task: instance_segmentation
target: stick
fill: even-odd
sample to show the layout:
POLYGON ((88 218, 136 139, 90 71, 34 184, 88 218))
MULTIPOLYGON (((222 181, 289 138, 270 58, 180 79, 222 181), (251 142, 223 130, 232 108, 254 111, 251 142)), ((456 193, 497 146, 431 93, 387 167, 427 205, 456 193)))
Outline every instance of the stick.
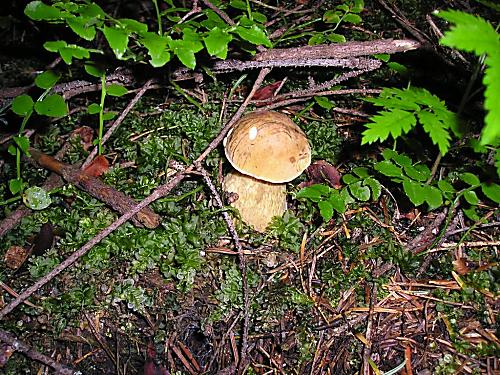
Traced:
POLYGON ((66 375, 72 375, 76 373, 76 371, 70 368, 60 364, 49 357, 33 349, 27 344, 19 339, 11 333, 0 329, 0 340, 14 348, 17 351, 23 354, 32 359, 42 363, 49 366, 55 370, 57 374, 66 375))

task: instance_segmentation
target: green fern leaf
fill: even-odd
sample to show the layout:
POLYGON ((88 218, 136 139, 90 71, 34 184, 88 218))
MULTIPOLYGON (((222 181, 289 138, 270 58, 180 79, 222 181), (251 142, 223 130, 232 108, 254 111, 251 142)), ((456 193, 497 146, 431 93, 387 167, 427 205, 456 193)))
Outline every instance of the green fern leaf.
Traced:
POLYGON ((469 52, 473 52, 478 55, 487 54, 498 48, 499 38, 498 34, 490 23, 482 18, 463 12, 452 10, 438 12, 438 16, 450 22, 456 24, 441 38, 440 43, 449 47, 460 49, 469 52))
POLYGON ((446 154, 449 148, 451 138, 449 133, 447 129, 449 127, 444 123, 440 117, 433 113, 426 111, 422 111, 417 114, 420 121, 424 129, 429 135, 432 139, 433 143, 437 145, 442 155, 446 154))
POLYGON ((488 66, 484 74, 483 82, 486 87, 484 94, 485 98, 484 106, 488 112, 485 117, 485 126, 483 129, 481 137, 481 144, 486 145, 486 144, 497 145, 500 138, 500 43, 496 55, 492 55, 485 60, 488 66))
POLYGON ((482 133, 481 140, 481 144, 498 145, 500 137, 500 99, 500 36, 489 22, 479 17, 462 12, 450 10, 439 12, 437 15, 455 24, 441 39, 440 43, 447 46, 474 53, 479 56, 486 55, 484 62, 486 66, 484 74, 483 82, 486 88, 484 93, 485 97, 484 106, 487 112, 485 119, 485 126, 482 133))
POLYGON ((416 118, 413 113, 398 109, 393 110, 380 112, 380 114, 372 117, 373 122, 365 125, 368 129, 363 132, 362 144, 371 143, 378 141, 383 141, 387 139, 390 134, 395 139, 403 134, 408 132, 413 127, 416 125, 416 118))

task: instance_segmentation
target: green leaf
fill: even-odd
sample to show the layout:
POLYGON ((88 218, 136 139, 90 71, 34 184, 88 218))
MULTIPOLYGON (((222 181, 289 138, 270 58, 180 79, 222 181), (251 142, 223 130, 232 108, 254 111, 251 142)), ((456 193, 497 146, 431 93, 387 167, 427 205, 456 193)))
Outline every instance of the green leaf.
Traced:
POLYGON ((323 15, 323 22, 328 23, 336 23, 336 24, 340 22, 340 16, 338 12, 339 11, 331 10, 327 10, 323 15))
POLYGON ((438 186, 440 190, 444 193, 452 194, 456 192, 456 190, 448 181, 444 180, 439 180, 438 182, 438 186))
POLYGON ((187 67, 191 69, 195 69, 196 63, 195 52, 191 48, 190 44, 183 40, 170 40, 169 45, 172 49, 175 54, 183 64, 187 67))
POLYGON ((42 1, 33 1, 28 3, 24 10, 25 15, 34 20, 54 20, 61 19, 62 15, 61 11, 55 7, 44 4, 42 1))
POLYGON ((362 0, 354 0, 354 4, 351 7, 351 12, 356 13, 360 13, 364 8, 364 1, 362 0))
POLYGON ((100 105, 96 103, 91 103, 87 108, 87 112, 92 115, 95 114, 99 113, 101 111, 101 107, 100 105))
POLYGON ((235 31, 242 39, 247 41, 255 45, 263 45, 266 47, 271 48, 272 44, 263 30, 256 25, 251 26, 253 27, 247 27, 237 26, 235 31))
POLYGON ((426 111, 421 111, 417 113, 419 119, 422 124, 424 129, 430 136, 433 142, 433 143, 437 145, 442 155, 446 154, 449 148, 451 136, 447 130, 447 126, 442 122, 440 118, 433 113, 426 111))
POLYGON ((314 99, 319 106, 327 110, 329 110, 334 107, 333 103, 326 97, 322 96, 315 96, 314 99))
POLYGON ((160 67, 166 64, 170 59, 170 52, 166 49, 170 39, 169 37, 161 36, 155 33, 147 32, 143 37, 142 42, 144 46, 148 51, 151 58, 150 63, 153 67, 160 67))
POLYGON ((108 121, 113 119, 117 116, 117 112, 115 111, 109 111, 103 114, 103 119, 104 121, 108 121))
POLYGON ((361 144, 372 143, 376 141, 383 141, 387 139, 390 134, 395 139, 404 133, 407 133, 410 129, 416 125, 416 119, 413 113, 398 109, 395 109, 391 111, 383 111, 378 115, 371 117, 372 123, 366 124, 367 130, 364 130, 361 144))
POLYGON ((354 176, 355 175, 350 174, 346 174, 342 176, 342 179, 344 183, 349 184, 355 183, 359 181, 359 178, 354 176))
POLYGON ((35 110, 38 114, 53 117, 60 117, 65 116, 68 112, 68 108, 66 103, 61 95, 57 94, 53 94, 46 97, 41 101, 37 101, 35 104, 35 110))
POLYGON ((64 41, 50 41, 44 43, 44 48, 51 52, 58 52, 67 65, 71 65, 73 58, 79 59, 86 58, 90 58, 90 50, 86 49, 86 48, 75 45, 69 45, 64 41))
POLYGON ((15 195, 23 190, 25 185, 22 179, 13 179, 9 180, 9 189, 12 194, 15 195))
POLYGON ((423 185, 417 182, 407 179, 403 180, 403 188, 406 194, 412 203, 416 206, 423 204, 426 200, 426 190, 423 185))
POLYGON ((308 45, 316 45, 324 43, 326 40, 326 38, 324 34, 322 33, 315 33, 308 41, 308 45))
POLYGON ((381 194, 382 189, 381 185, 379 181, 371 177, 369 177, 363 180, 365 185, 370 187, 372 194, 372 199, 374 200, 378 200, 381 194))
POLYGON ((428 205, 430 210, 432 210, 442 206, 443 203, 442 194, 440 190, 432 186, 424 185, 422 187, 425 194, 425 200, 428 205))
POLYGON ((301 190, 296 194, 296 198, 298 199, 302 198, 307 199, 309 199, 315 202, 319 201, 322 197, 329 195, 331 190, 332 189, 327 186, 322 184, 315 184, 308 187, 306 187, 301 190))
POLYGON ((108 86, 106 86, 106 91, 110 96, 119 97, 120 97, 128 93, 128 91, 124 86, 117 84, 112 84, 108 86))
POLYGON ((204 42, 206 46, 208 53, 212 56, 218 57, 222 59, 226 59, 228 50, 228 43, 232 40, 232 36, 227 32, 216 27, 209 32, 208 36, 204 38, 204 42))
POLYGON ((53 87, 57 82, 60 78, 60 75, 55 73, 52 71, 48 70, 38 75, 35 79, 35 85, 40 88, 44 89, 48 89, 53 87))
POLYGON ((229 5, 234 8, 237 9, 245 11, 247 10, 247 6, 245 1, 239 0, 231 0, 229 5))
POLYGON ((463 181, 471 186, 477 186, 481 183, 480 182, 479 178, 475 175, 471 173, 467 172, 460 174, 459 178, 463 181))
POLYGON ((369 177, 369 173, 368 168, 362 167, 356 167, 352 169, 353 173, 362 178, 366 178, 369 177))
POLYGON ((33 109, 34 102, 30 96, 26 94, 24 94, 14 98, 11 105, 11 108, 14 113, 20 116, 24 116, 31 112, 33 109))
POLYGON ((44 43, 44 48, 49 51, 52 52, 59 52, 60 49, 67 46, 67 44, 66 42, 62 40, 57 40, 59 41, 48 41, 44 43))
POLYGON ((255 21, 261 24, 265 24, 267 22, 267 18, 264 14, 257 12, 253 11, 255 12, 252 12, 252 16, 254 20, 255 21))
POLYGON ((405 174, 412 179, 422 182, 427 180, 430 176, 430 171, 426 165, 418 165, 414 166, 410 165, 408 167, 408 165, 404 167, 405 174))
POLYGON ((359 182, 352 184, 349 185, 349 190, 352 195, 357 199, 361 201, 368 201, 370 198, 370 190, 368 186, 363 186, 363 181, 359 181, 359 182))
POLYGON ((469 191, 465 191, 463 195, 465 199, 469 204, 474 206, 478 205, 479 201, 479 198, 478 198, 476 193, 473 191, 467 190, 469 191))
POLYGON ((384 156, 384 158, 389 159, 393 159, 396 163, 402 167, 410 167, 412 166, 412 162, 411 158, 406 155, 400 154, 397 153, 389 149, 385 149, 383 152, 384 156), (386 157, 387 154, 388 156, 391 152, 393 153, 391 157, 386 157))
POLYGON ((404 75, 408 74, 409 69, 404 65, 397 62, 392 61, 387 63, 387 66, 394 71, 399 74, 404 75))
POLYGON ((487 66, 484 73, 483 82, 486 88, 484 94, 485 97, 484 106, 487 111, 485 118, 485 125, 481 134, 481 144, 485 145, 487 144, 498 145, 500 138, 500 107, 498 104, 500 101, 500 41, 499 46, 494 53, 485 59, 485 63, 487 66))
POLYGON ((125 30, 113 27, 104 26, 103 30, 102 30, 108 43, 118 59, 122 58, 127 49, 129 36, 129 33, 125 30))
POLYGON ((394 164, 390 161, 386 160, 387 161, 382 161, 377 163, 374 165, 374 169, 386 176, 391 177, 403 177, 403 173, 402 169, 394 164))
POLYGON ((327 40, 333 43, 345 43, 346 41, 346 40, 345 36, 340 34, 334 33, 327 33, 326 36, 327 40))
POLYGON ((498 204, 500 204, 500 185, 499 185, 495 183, 482 183, 481 186, 482 191, 487 198, 498 204))
POLYGON ((23 195, 23 201, 26 206, 32 209, 37 210, 41 210, 47 208, 51 203, 51 199, 49 194, 45 190, 40 187, 34 186, 26 189, 23 195))
POLYGON ((96 30, 94 25, 89 25, 89 18, 79 17, 66 17, 66 22, 71 29, 79 36, 84 39, 90 41, 94 40, 96 34, 96 30))
POLYGON ((317 203, 320 211, 320 213, 324 221, 327 222, 331 219, 333 215, 334 209, 332 205, 329 201, 321 201, 317 203))
POLYGON ((117 21, 130 32, 134 32, 139 34, 143 34, 148 32, 148 25, 146 24, 133 19, 126 18, 122 18, 117 21))
POLYGON ((220 28, 221 29, 226 29, 229 27, 228 26, 222 18, 216 14, 213 10, 209 9, 205 9, 207 10, 204 10, 205 15, 206 13, 207 19, 202 21, 201 25, 205 27, 206 29, 211 30, 216 27, 220 28))
POLYGON ((492 25, 487 21, 480 17, 467 13, 454 10, 442 11, 437 13, 438 16, 454 24, 450 30, 446 32, 440 41, 440 44, 459 49, 479 55, 489 53, 496 48, 499 42, 497 33, 492 25))
POLYGON ((475 221, 479 221, 481 219, 477 213, 476 208, 476 206, 472 206, 468 208, 462 208, 462 210, 467 217, 471 220, 475 221))
POLYGON ((14 136, 13 139, 14 141, 24 154, 29 155, 28 148, 29 150, 30 143, 29 138, 28 138, 24 136, 14 136))
MULTIPOLYGON (((346 196, 347 190, 343 190, 344 194, 340 193, 336 190, 332 190, 330 197, 329 196, 328 201, 336 211, 340 213, 344 213, 346 210, 346 196)), ((351 199, 349 195, 347 193, 347 197, 351 199)))
POLYGON ((344 16, 343 20, 346 22, 354 24, 359 24, 362 22, 362 18, 358 15, 357 14, 349 13, 344 16))
POLYGON ((92 62, 86 62, 84 66, 85 71, 90 75, 97 78, 101 78, 104 73, 105 75, 105 71, 101 67, 96 64, 92 62))
POLYGON ((17 152, 17 147, 12 144, 9 145, 7 150, 10 155, 15 156, 16 156, 17 152))

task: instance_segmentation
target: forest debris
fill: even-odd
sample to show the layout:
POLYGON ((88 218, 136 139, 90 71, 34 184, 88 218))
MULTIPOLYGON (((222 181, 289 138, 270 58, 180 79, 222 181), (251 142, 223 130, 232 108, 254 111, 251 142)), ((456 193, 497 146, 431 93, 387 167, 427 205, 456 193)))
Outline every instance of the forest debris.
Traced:
POLYGON ((26 260, 31 252, 27 249, 21 246, 14 246, 9 247, 6 252, 4 256, 4 262, 7 267, 13 270, 19 269, 26 260))
MULTIPOLYGON (((121 214, 128 212, 138 203, 125 194, 102 182, 99 178, 89 175, 75 167, 61 162, 52 157, 42 153, 36 149, 30 148, 29 151, 33 158, 39 165, 52 171, 62 176, 66 181, 71 183, 86 192, 110 206, 121 214)), ((138 227, 156 228, 159 224, 160 218, 152 209, 145 207, 130 220, 138 227)))

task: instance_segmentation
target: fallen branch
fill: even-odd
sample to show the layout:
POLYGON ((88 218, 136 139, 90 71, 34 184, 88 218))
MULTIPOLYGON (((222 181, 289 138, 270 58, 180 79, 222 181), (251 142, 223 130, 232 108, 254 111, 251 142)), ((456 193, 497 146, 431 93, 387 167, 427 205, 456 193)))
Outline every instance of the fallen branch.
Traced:
POLYGON ((36 361, 40 362, 54 369, 56 374, 67 375, 71 375, 76 374, 76 371, 66 366, 62 365, 55 361, 51 358, 33 349, 27 344, 19 339, 11 333, 0 329, 0 340, 9 345, 16 351, 17 351, 36 361))
MULTIPOLYGON (((97 177, 90 176, 78 168, 61 162, 50 156, 42 153, 36 149, 30 148, 29 152, 34 160, 42 167, 56 173, 64 178, 68 182, 73 184, 80 189, 86 192, 111 207, 123 215, 138 203, 134 199, 106 184, 102 180, 97 177)), ((160 218, 152 209, 145 207, 130 220, 138 227, 156 228, 159 224, 160 218)))

